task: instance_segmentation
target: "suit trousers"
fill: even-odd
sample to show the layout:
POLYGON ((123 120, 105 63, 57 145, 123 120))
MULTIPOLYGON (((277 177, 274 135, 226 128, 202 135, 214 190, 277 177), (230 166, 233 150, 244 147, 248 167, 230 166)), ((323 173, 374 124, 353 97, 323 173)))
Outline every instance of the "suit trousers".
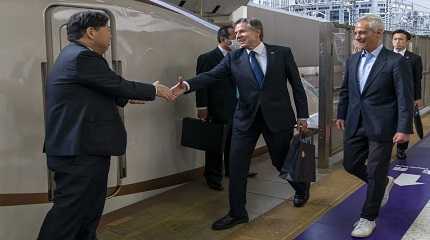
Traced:
POLYGON ((69 157, 63 156, 48 156, 48 167, 55 172, 55 179, 56 187, 54 195, 54 204, 50 211, 47 213, 39 234, 38 240, 96 240, 96 230, 103 211, 107 189, 107 181, 110 164, 110 156, 87 156, 73 156, 69 157))
POLYGON ((346 171, 367 183, 367 195, 361 213, 361 217, 372 221, 377 218, 388 180, 387 176, 389 168, 393 144, 391 141, 384 142, 382 141, 374 141, 367 138, 364 128, 361 123, 354 136, 344 141, 344 160, 343 164, 346 171))
MULTIPOLYGON (((205 168, 204 175, 207 182, 213 182, 211 183, 221 184, 223 177, 223 165, 225 169, 225 175, 228 176, 229 174, 229 156, 231 143, 232 131, 232 124, 226 124, 226 137, 225 141, 224 152, 215 152, 205 151, 205 168), (222 163, 224 159, 224 164, 222 163)), ((215 123, 224 124, 221 122, 212 121, 215 123)))
MULTIPOLYGON (((233 128, 231 149, 230 156, 230 170, 229 193, 230 210, 229 214, 234 217, 242 217, 248 215, 245 207, 246 203, 247 176, 249 171, 250 161, 257 142, 260 135, 263 134, 263 137, 267 145, 272 162, 272 165, 279 171, 281 170, 288 151, 291 138, 293 134, 293 127, 288 130, 276 132, 271 132, 264 120, 264 119, 260 109, 257 113, 252 125, 248 130, 243 131, 235 127, 233 122, 233 128)), ((303 194, 306 189, 305 183, 291 182, 290 183, 297 192, 303 194)))

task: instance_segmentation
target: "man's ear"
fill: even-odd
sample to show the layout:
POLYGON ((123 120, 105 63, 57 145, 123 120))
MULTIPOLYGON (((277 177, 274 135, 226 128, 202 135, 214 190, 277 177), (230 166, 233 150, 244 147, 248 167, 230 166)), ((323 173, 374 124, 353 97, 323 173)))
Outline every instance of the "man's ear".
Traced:
POLYGON ((96 29, 93 27, 88 27, 86 30, 86 34, 89 39, 93 40, 95 36, 96 29))

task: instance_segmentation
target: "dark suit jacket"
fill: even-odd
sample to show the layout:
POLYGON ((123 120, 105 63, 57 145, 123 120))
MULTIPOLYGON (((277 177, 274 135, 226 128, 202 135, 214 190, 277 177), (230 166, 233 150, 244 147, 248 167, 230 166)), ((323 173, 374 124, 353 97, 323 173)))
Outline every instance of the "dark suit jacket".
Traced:
MULTIPOLYGON (((232 123, 234 109, 237 101, 236 98, 236 90, 234 83, 231 79, 225 79, 225 81, 218 81, 213 84, 209 87, 196 91, 196 107, 207 107, 209 114, 209 118, 217 122, 228 123, 232 123)), ((197 61, 196 74, 199 74, 210 70, 220 63, 224 56, 218 47, 213 50, 209 52, 203 54, 198 57, 197 61)))
POLYGON ((412 133, 412 122, 413 102, 411 94, 411 89, 412 85, 408 78, 410 72, 404 58, 400 55, 386 49, 383 47, 372 68, 365 85, 362 93, 360 93, 357 73, 361 52, 352 55, 346 62, 346 67, 343 84, 340 92, 337 118, 345 120, 345 138, 347 139, 354 136, 359 125, 360 117, 362 118, 362 124, 369 139, 379 141, 391 141, 396 132, 408 133, 412 133))
POLYGON ((406 51, 404 56, 411 67, 412 75, 413 86, 414 100, 422 99, 421 94, 421 82, 423 69, 422 60, 420 56, 409 51, 406 51))
POLYGON ((124 106, 128 99, 153 100, 155 96, 155 87, 150 84, 146 84, 124 80, 109 68, 108 64, 102 56, 77 43, 71 43, 62 50, 47 79, 46 94, 46 118, 45 149, 46 155, 61 156, 69 156, 85 154, 92 155, 122 155, 126 148, 126 132, 122 121, 118 112, 117 105, 124 106))
POLYGON ((237 128, 243 131, 248 130, 254 121, 255 115, 260 107, 266 123, 270 130, 274 132, 285 130, 291 130, 296 122, 296 120, 290 100, 290 96, 287 87, 287 80, 291 85, 298 118, 308 118, 308 112, 307 97, 301 81, 297 67, 292 54, 290 48, 286 47, 269 45, 265 44, 267 52, 267 69, 264 80, 263 88, 259 89, 257 83, 250 66, 248 55, 245 49, 241 49, 228 53, 218 65, 209 72, 203 73, 188 81, 192 90, 204 88, 218 81, 225 81, 230 78, 234 81, 239 91, 239 100, 235 110, 233 124, 237 128))

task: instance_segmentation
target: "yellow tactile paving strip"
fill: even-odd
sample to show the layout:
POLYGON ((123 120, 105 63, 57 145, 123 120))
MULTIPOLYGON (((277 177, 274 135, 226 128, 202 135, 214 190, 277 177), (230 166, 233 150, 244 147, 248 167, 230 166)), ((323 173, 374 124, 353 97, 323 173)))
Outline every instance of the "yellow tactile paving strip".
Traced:
MULTIPOLYGON (((219 240, 282 240, 293 239, 304 230, 313 222, 356 190, 363 185, 360 181, 346 173, 340 165, 325 171, 325 176, 318 182, 312 185, 311 192, 311 198, 305 208, 294 208, 291 201, 286 201, 247 224, 241 225, 227 231, 212 231, 209 226, 216 218, 222 216, 228 208, 227 191, 219 192, 209 190, 202 181, 190 183, 157 196, 143 201, 128 208, 123 215, 119 214, 118 219, 103 226, 100 230, 99 239, 104 240, 219 240)), ((422 119, 426 134, 430 129, 430 114, 422 119)), ((415 143, 418 137, 414 135, 411 142, 415 143)))

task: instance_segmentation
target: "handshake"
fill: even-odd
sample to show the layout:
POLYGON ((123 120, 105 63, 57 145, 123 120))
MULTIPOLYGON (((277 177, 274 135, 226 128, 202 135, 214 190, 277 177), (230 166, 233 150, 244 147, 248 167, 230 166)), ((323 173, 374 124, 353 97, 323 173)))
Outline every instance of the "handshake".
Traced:
MULTIPOLYGON (((178 77, 178 83, 172 87, 170 88, 162 84, 158 81, 155 81, 153 84, 156 89, 156 96, 166 99, 168 101, 172 101, 176 100, 176 98, 183 94, 188 90, 188 86, 183 81, 182 77, 178 77)), ((142 100, 135 100, 131 99, 130 98, 129 103, 134 104, 143 104, 146 103, 142 100)))
POLYGON ((156 89, 157 94, 156 95, 165 99, 169 101, 174 101, 178 97, 183 94, 188 90, 188 86, 183 82, 183 78, 182 77, 178 77, 178 83, 172 87, 170 88, 162 84, 157 81, 153 83, 156 89))

